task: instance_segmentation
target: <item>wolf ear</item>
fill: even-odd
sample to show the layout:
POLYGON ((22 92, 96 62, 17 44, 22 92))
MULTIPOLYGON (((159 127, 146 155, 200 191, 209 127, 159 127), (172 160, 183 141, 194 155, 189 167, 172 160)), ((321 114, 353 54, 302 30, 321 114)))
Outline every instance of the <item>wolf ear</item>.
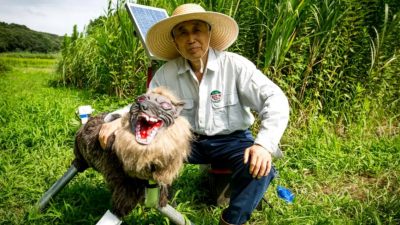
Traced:
POLYGON ((177 118, 180 114, 182 110, 185 103, 183 102, 175 102, 173 103, 175 107, 175 112, 174 117, 177 118))

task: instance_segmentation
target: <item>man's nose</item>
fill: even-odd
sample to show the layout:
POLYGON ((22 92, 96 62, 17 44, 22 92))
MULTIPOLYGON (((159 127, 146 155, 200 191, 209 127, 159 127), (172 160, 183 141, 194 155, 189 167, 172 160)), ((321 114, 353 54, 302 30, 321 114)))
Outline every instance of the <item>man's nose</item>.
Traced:
POLYGON ((190 43, 194 43, 195 42, 195 38, 196 38, 195 34, 189 33, 188 36, 188 41, 186 42, 190 43))

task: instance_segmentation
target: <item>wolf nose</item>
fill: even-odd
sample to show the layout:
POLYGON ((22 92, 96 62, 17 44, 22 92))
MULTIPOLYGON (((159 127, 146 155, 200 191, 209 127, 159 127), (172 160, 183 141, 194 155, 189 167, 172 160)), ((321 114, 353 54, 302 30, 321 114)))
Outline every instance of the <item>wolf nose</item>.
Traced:
POLYGON ((148 109, 148 104, 144 102, 143 102, 139 104, 141 110, 144 111, 148 109))

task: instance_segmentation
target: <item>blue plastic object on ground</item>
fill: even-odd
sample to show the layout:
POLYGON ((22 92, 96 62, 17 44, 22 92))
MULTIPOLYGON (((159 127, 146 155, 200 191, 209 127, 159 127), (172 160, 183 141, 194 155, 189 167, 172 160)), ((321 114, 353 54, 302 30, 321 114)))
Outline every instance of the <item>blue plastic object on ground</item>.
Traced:
POLYGON ((277 189, 277 193, 280 198, 284 200, 288 203, 293 203, 294 199, 294 194, 288 189, 284 187, 278 185, 277 189))

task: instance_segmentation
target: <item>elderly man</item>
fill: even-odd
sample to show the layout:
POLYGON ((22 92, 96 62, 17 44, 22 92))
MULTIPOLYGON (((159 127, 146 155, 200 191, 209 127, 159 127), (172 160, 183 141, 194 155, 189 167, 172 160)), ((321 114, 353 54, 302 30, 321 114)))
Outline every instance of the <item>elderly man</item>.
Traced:
MULTIPOLYGON (((156 73, 150 84, 150 88, 164 86, 170 89, 185 102, 184 109, 182 113, 190 122, 197 138, 192 144, 192 153, 188 160, 189 163, 200 164, 211 164, 232 169, 230 205, 224 210, 220 218, 220 224, 242 224, 250 219, 251 214, 263 196, 275 174, 275 170, 272 164, 272 156, 281 158, 282 154, 278 145, 287 125, 289 114, 288 101, 281 89, 257 69, 254 64, 245 58, 237 54, 224 51, 236 40, 238 33, 238 26, 234 19, 221 13, 205 11, 201 6, 194 4, 185 4, 176 8, 172 16, 157 23, 147 33, 146 42, 149 49, 156 57, 168 61, 156 73), (260 129, 255 139, 249 130, 254 121, 251 109, 257 111, 261 121, 260 129)), ((117 121, 103 125, 100 135, 100 141, 106 144, 106 139, 113 130, 117 121)))

